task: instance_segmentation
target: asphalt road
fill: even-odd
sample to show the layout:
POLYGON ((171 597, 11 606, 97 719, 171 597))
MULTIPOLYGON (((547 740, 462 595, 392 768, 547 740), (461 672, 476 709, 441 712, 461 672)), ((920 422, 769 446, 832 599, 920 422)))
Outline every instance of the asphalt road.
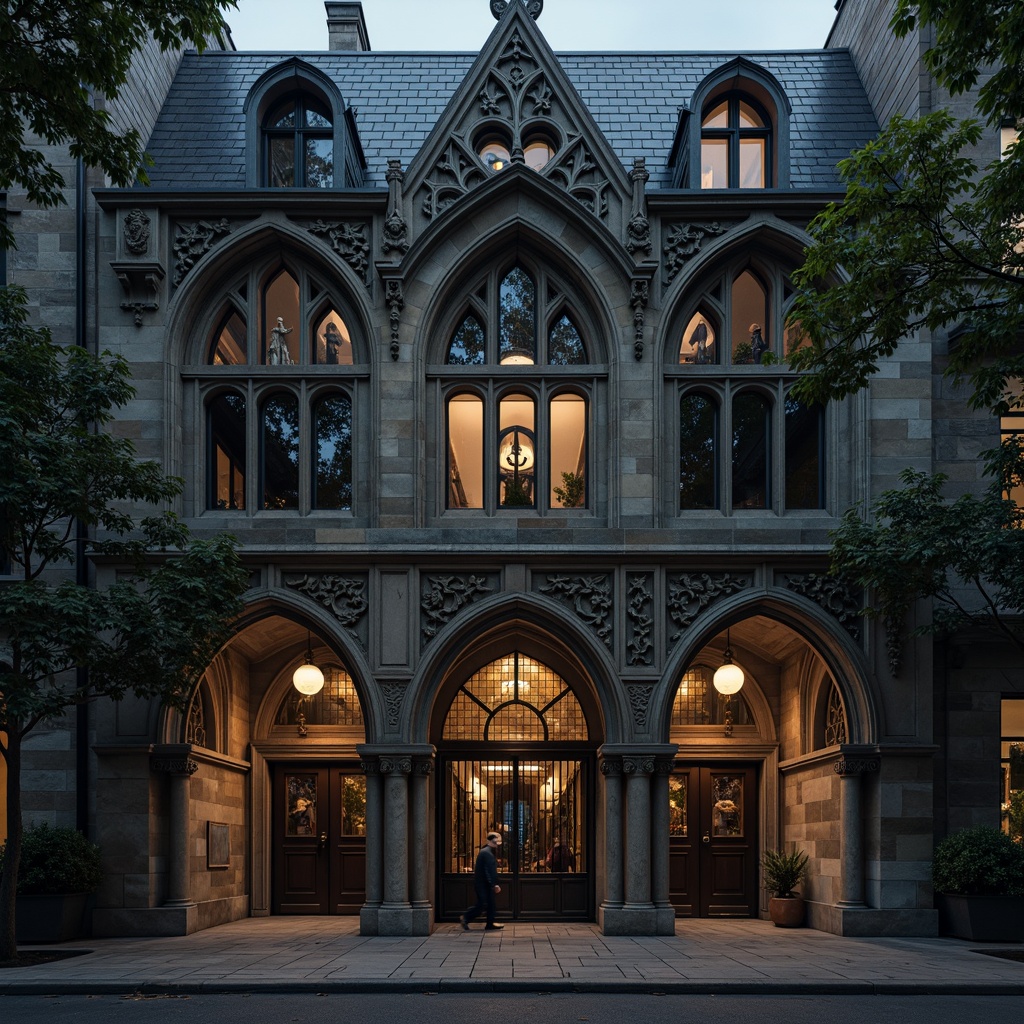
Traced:
POLYGON ((337 1024, 507 1024, 634 1024, 714 1024, 823 1024, 1019 1024, 1024 1016, 1024 996, 761 996, 532 994, 435 994, 399 995, 185 995, 0 996, 0 1020, 7 1024, 33 1024, 58 1018, 80 1024, 337 1024))

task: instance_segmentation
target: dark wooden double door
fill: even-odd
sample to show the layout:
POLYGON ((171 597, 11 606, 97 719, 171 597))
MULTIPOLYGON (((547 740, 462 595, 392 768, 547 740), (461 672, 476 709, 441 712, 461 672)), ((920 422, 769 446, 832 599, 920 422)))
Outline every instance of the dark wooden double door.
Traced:
POLYGON ((714 767, 680 765, 670 778, 670 899, 679 917, 752 917, 758 914, 758 774, 756 766, 743 765, 714 767))
POLYGON ((273 913, 287 915, 357 914, 365 901, 366 825, 366 797, 365 778, 356 766, 333 765, 277 764, 273 771, 273 913))

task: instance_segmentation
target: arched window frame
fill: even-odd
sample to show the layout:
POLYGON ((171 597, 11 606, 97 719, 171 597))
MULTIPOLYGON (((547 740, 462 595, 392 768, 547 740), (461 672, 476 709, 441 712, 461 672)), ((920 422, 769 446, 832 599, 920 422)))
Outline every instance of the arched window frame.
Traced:
POLYGON ((252 265, 244 276, 236 279, 210 307, 215 312, 197 325, 191 349, 195 361, 181 368, 184 380, 198 384, 196 433, 202 435, 202 478, 196 480, 196 505, 208 514, 222 512, 247 518, 275 511, 263 506, 264 461, 262 419, 266 401, 275 393, 291 395, 298 404, 299 464, 298 504, 274 514, 356 516, 369 495, 359 493, 356 482, 369 474, 357 471, 357 463, 369 457, 360 451, 358 423, 368 371, 368 356, 360 320, 329 275, 294 257, 285 255, 252 265), (317 463, 315 421, 316 404, 331 395, 344 396, 350 404, 352 436, 351 478, 348 504, 338 508, 318 508, 315 494, 317 463), (216 471, 210 420, 212 404, 224 393, 240 394, 246 405, 244 507, 228 509, 217 505, 216 471), (265 309, 264 288, 282 269, 293 275, 299 287, 299 312, 291 337, 297 338, 298 361, 288 365, 267 365, 261 361, 264 347, 260 325, 270 322, 270 313, 265 309), (346 364, 313 363, 316 341, 312 334, 329 309, 335 311, 350 336, 353 362, 346 364), (246 363, 211 364, 219 333, 232 315, 238 315, 246 325, 246 363))
POLYGON ((793 343, 792 331, 787 339, 786 319, 797 295, 781 262, 768 259, 754 240, 729 256, 724 256, 688 287, 666 337, 665 361, 669 387, 667 405, 674 419, 675 458, 666 495, 673 516, 754 514, 819 515, 827 511, 828 431, 828 408, 819 412, 817 504, 813 507, 793 508, 787 501, 787 481, 793 469, 787 449, 786 415, 787 398, 799 375, 790 370, 781 349, 793 343), (734 491, 732 458, 733 410, 736 397, 744 392, 760 394, 769 404, 768 495, 767 508, 754 510, 743 507, 734 491), (683 464, 685 448, 681 433, 682 400, 693 393, 709 396, 718 406, 714 507, 683 508, 683 464), (770 355, 760 364, 732 362, 732 284, 747 270, 765 287, 768 314, 762 328, 770 355), (714 330, 718 361, 696 362, 697 346, 687 343, 698 312, 714 330))
POLYGON ((438 386, 438 431, 444 442, 438 446, 438 477, 444 484, 437 490, 438 515, 512 515, 593 514, 593 410, 598 378, 607 375, 605 366, 592 363, 593 330, 584 310, 564 284, 545 267, 530 260, 516 258, 496 265, 461 292, 461 298, 452 302, 435 341, 437 362, 427 370, 438 386), (501 400, 512 393, 526 395, 534 402, 533 442, 537 465, 531 500, 525 505, 504 505, 496 456, 499 441, 501 400), (453 480, 451 441, 451 402, 469 394, 476 396, 483 406, 483 435, 482 502, 465 507, 454 506, 453 497, 460 489, 453 480), (500 329, 500 287, 508 272, 519 266, 531 276, 535 289, 535 362, 516 365, 501 364, 500 329), (563 505, 555 490, 563 490, 567 501, 574 501, 580 490, 580 482, 553 478, 552 429, 553 403, 569 394, 583 402, 583 437, 584 461, 582 505, 563 505), (453 338, 470 316, 484 331, 484 356, 482 361, 455 365, 447 362, 453 338), (586 362, 550 363, 549 344, 553 328, 567 315, 580 338, 586 362))
POLYGON ((262 127, 261 182, 264 186, 274 188, 331 188, 335 187, 334 140, 334 124, 329 106, 316 96, 304 91, 296 91, 277 98, 264 115, 262 127), (316 156, 330 160, 329 179, 318 180, 310 161, 311 155, 308 148, 310 144, 327 143, 317 148, 316 156), (290 152, 291 181, 276 180, 274 156, 275 149, 286 155, 290 152), (294 124, 281 128, 277 122, 289 107, 293 113, 294 124), (314 118, 326 123, 308 123, 314 118))

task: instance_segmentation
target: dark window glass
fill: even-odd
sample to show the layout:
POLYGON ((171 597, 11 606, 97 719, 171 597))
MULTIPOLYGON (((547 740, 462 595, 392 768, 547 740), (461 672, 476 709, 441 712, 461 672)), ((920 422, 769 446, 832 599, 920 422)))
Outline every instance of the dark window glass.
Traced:
POLYGON ((785 505, 787 509, 817 509, 824 508, 823 467, 823 411, 820 406, 807 407, 791 397, 785 400, 785 468, 786 476, 785 505))
POLYGON ((210 455, 209 462, 210 471, 207 508, 236 510, 245 509, 246 438, 246 402, 243 396, 229 392, 211 400, 208 411, 209 448, 210 455))
POLYGON ((265 184, 274 187, 332 188, 334 184, 333 159, 334 149, 332 123, 328 107, 307 96, 287 98, 271 110, 264 121, 265 153, 265 184))
POLYGON ((536 288, 533 279, 521 267, 515 267, 503 280, 500 289, 500 346, 499 361, 503 364, 532 364, 536 362, 536 288))
POLYGON ((483 365, 485 361, 485 332, 479 323, 473 316, 469 315, 463 321, 453 335, 450 343, 446 362, 450 365, 483 365))
POLYGON ((298 402, 292 395, 279 395, 267 400, 263 406, 261 420, 261 441, 263 509, 293 509, 298 507, 299 459, 298 402))
POLYGON ((318 401, 314 411, 315 453, 313 508, 321 509, 349 509, 352 503, 352 433, 351 402, 347 396, 335 396, 318 401))
POLYGON ((733 434, 732 438, 733 488, 733 508, 765 509, 769 505, 769 404, 763 397, 749 393, 742 393, 733 401, 733 434))
POLYGON ((707 395, 685 395, 681 400, 680 413, 680 509, 711 509, 717 507, 716 469, 717 463, 717 409, 715 403, 707 395))
POLYGON ((586 363, 586 356, 583 342, 578 330, 568 315, 564 314, 553 326, 550 333, 548 345, 548 362, 552 365, 574 365, 586 363))

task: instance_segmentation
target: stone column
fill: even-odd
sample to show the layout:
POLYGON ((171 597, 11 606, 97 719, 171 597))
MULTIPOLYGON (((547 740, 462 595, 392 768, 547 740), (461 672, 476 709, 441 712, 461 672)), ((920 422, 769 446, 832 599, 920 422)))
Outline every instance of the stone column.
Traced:
POLYGON ((605 894, 601 908, 621 908, 623 901, 623 868, 622 759, 618 757, 602 757, 600 769, 604 779, 605 894))
POLYGON ((670 845, 669 780, 674 764, 674 758, 656 758, 654 762, 654 771, 652 782, 651 842, 652 899, 657 908, 671 907, 669 896, 669 855, 670 845))
POLYGON ((654 758, 647 756, 624 756, 623 761, 623 771, 626 777, 626 824, 625 833, 626 851, 625 896, 624 910, 651 909, 651 852, 650 777, 654 769, 654 758))
POLYGON ((188 907, 194 905, 191 898, 189 848, 191 810, 190 805, 190 778, 198 770, 199 764, 186 755, 181 757, 155 759, 153 763, 154 770, 167 773, 170 778, 170 814, 168 824, 168 897, 163 905, 169 907, 188 907))
POLYGON ((841 877, 841 896, 836 905, 840 907, 855 908, 864 906, 864 877, 863 864, 864 850, 861 814, 861 773, 868 771, 876 771, 879 766, 878 760, 850 758, 836 762, 832 767, 841 780, 840 803, 841 842, 840 853, 841 877))
POLYGON ((360 933, 366 935, 377 935, 377 915, 383 899, 383 823, 384 819, 383 790, 379 759, 375 757, 366 757, 359 762, 366 778, 366 833, 365 902, 360 912, 360 933))
POLYGON ((380 758, 380 769, 384 777, 385 799, 384 841, 383 846, 384 859, 383 870, 384 877, 382 910, 409 909, 409 895, 408 853, 409 849, 408 822, 408 778, 412 768, 411 758, 406 756, 380 758))
POLYGON ((433 758, 415 756, 412 760, 412 773, 410 777, 412 812, 412 844, 413 854, 411 868, 411 901, 414 911, 431 908, 428 896, 429 842, 428 813, 429 779, 434 767, 433 758))

